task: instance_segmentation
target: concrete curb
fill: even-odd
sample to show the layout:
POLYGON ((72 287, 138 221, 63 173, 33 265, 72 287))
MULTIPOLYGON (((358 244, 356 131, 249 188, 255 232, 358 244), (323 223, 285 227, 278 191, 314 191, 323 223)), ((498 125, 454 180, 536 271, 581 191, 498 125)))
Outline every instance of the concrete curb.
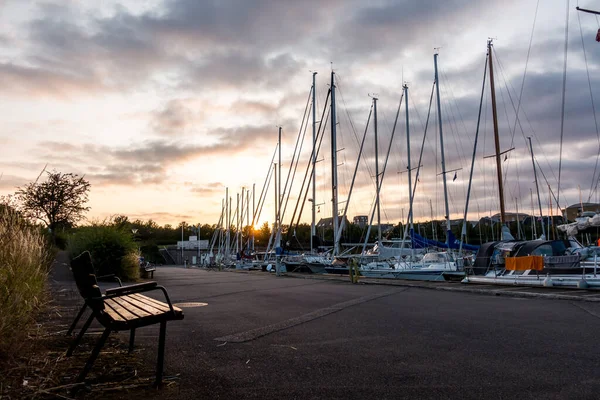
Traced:
MULTIPOLYGON (((536 298, 558 300, 593 302, 600 302, 600 298, 594 298, 582 296, 564 294, 542 293, 537 293, 506 290, 506 286, 502 289, 485 289, 473 287, 462 286, 467 284, 460 284, 461 286, 451 287, 453 286, 442 286, 444 283, 434 284, 422 284, 399 280, 389 281, 375 280, 367 278, 359 278, 359 284, 390 286, 396 286, 454 292, 471 293, 494 296, 502 296, 520 298, 536 298)), ((344 277, 309 275, 304 276, 300 274, 286 273, 283 277, 299 279, 305 279, 326 280, 335 282, 351 284, 348 277, 344 277)), ((469 285, 477 285, 475 284, 468 284, 469 285)))

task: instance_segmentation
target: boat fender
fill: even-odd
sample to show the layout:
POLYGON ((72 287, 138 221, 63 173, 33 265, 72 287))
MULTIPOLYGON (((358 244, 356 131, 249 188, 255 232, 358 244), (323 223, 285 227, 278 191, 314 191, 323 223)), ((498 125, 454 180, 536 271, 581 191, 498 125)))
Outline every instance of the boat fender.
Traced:
POLYGON ((543 284, 544 287, 551 287, 553 286, 553 282, 551 278, 549 276, 544 279, 543 284))
POLYGON ((577 282, 577 288, 582 289, 587 289, 589 286, 586 280, 584 279, 583 279, 577 282))

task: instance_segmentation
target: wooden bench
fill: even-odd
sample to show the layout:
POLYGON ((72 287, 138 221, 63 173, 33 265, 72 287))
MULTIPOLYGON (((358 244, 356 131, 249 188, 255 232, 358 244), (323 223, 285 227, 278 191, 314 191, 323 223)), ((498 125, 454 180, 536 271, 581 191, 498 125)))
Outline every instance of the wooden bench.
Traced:
POLYGON ((147 262, 143 264, 140 264, 140 274, 142 278, 148 278, 153 279, 153 274, 155 270, 156 272, 156 267, 147 262))
POLYGON ((159 343, 155 385, 160 386, 162 382, 166 328, 166 322, 170 320, 181 320, 184 316, 182 310, 172 305, 168 295, 166 289, 155 282, 149 282, 107 289, 103 295, 98 287, 90 253, 86 251, 71 261, 71 267, 78 289, 84 300, 85 304, 73 324, 74 326, 87 306, 93 311, 66 353, 70 356, 95 318, 105 328, 83 369, 77 378, 77 382, 83 382, 109 335, 113 331, 130 330, 129 352, 133 350, 136 328, 160 323, 159 343), (159 301, 146 296, 140 293, 158 290, 163 292, 166 302, 159 301))

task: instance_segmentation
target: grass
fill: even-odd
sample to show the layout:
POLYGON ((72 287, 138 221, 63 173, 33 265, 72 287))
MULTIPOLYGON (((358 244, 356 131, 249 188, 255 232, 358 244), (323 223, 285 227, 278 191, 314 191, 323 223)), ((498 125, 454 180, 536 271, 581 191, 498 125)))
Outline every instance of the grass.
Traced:
POLYGON ((54 252, 39 229, 30 225, 16 212, 10 207, 0 206, 0 360, 12 357, 18 352, 35 320, 36 314, 44 303, 46 299, 45 289, 48 271, 54 257, 54 252))

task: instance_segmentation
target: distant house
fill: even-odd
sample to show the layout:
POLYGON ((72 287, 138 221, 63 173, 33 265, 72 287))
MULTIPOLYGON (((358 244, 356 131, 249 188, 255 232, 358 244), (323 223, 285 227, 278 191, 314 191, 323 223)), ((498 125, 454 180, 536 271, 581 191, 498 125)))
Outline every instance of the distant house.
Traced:
MULTIPOLYGON (((334 218, 331 217, 327 218, 323 218, 318 221, 316 225, 316 228, 321 229, 333 229, 333 219, 334 218)), ((342 222, 342 216, 338 216, 338 227, 342 222)), ((349 226, 349 222, 347 218, 345 220, 345 227, 349 226)))
POLYGON ((552 225, 559 225, 564 223, 564 219, 563 216, 557 215, 556 216, 552 216, 552 218, 549 217, 551 216, 543 216, 543 219, 538 216, 527 216, 522 222, 522 224, 527 226, 531 225, 533 219, 534 220, 535 220, 538 225, 542 220, 544 224, 544 225, 548 225, 549 222, 551 226, 552 225))
MULTIPOLYGON (((523 220, 530 216, 526 213, 506 212, 505 213, 506 222, 516 222, 518 217, 519 222, 523 222, 523 220)), ((500 221, 500 213, 498 213, 491 216, 491 220, 495 223, 500 221)))
POLYGON ((586 202, 582 203, 578 203, 571 205, 561 211, 563 215, 567 221, 575 221, 576 217, 580 216, 581 213, 585 212, 589 212, 600 213, 600 204, 596 203, 591 203, 586 202))
POLYGON ((365 228, 368 224, 368 216, 364 215, 360 215, 358 216, 354 216, 353 220, 353 224, 361 228, 361 229, 365 228))

